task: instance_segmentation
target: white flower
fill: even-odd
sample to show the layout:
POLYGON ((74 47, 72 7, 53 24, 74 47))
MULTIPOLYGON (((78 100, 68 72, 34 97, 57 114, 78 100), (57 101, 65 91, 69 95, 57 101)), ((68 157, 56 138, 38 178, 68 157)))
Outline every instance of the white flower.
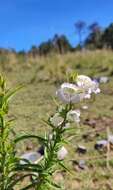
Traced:
POLYGON ((88 98, 88 100, 91 96, 91 93, 96 93, 94 94, 100 93, 99 84, 95 81, 93 81, 90 77, 83 75, 78 75, 76 81, 77 86, 84 89, 86 93, 86 96, 85 94, 84 98, 88 98))
POLYGON ((76 80, 77 86, 78 86, 87 90, 92 86, 92 81, 90 77, 83 75, 78 75, 76 80))
POLYGON ((63 122, 64 120, 65 119, 61 117, 59 113, 57 113, 52 117, 50 118, 50 122, 56 127, 60 126, 63 122))
POLYGON ((90 99, 91 98, 91 94, 88 94, 88 93, 84 95, 84 99, 90 99))
POLYGON ((70 110, 67 114, 67 120, 70 122, 74 122, 79 123, 80 121, 80 110, 70 110))
POLYGON ((82 90, 81 92, 81 89, 75 85, 70 83, 63 83, 61 86, 61 87, 56 93, 60 100, 67 104, 68 103, 75 103, 79 102, 83 99, 84 95, 82 90))
POLYGON ((100 93, 99 83, 95 81, 92 81, 92 92, 96 94, 100 93))
POLYGON ((83 75, 78 75, 76 79, 76 84, 68 83, 63 83, 61 86, 61 87, 56 93, 59 98, 62 102, 67 104, 70 103, 75 103, 79 102, 84 99, 89 99, 91 98, 91 94, 93 93, 98 94, 96 93, 100 93, 99 84, 91 79, 90 77, 83 75))
POLYGON ((97 94, 101 92, 102 91, 98 88, 97 88, 94 93, 97 94))
POLYGON ((67 149, 63 146, 62 147, 57 153, 57 156, 59 160, 63 160, 66 156, 68 153, 67 149))

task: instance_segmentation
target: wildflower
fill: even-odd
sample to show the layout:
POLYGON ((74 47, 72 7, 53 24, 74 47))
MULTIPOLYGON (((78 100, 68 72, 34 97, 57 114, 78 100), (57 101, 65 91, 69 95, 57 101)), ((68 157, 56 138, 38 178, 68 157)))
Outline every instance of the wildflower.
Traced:
POLYGON ((79 102, 83 99, 84 95, 80 88, 75 85, 76 84, 67 83, 63 83, 61 86, 61 87, 56 93, 60 100, 67 104, 68 103, 75 103, 79 102))
POLYGON ((79 123, 80 121, 80 110, 70 110, 67 114, 67 120, 70 122, 74 122, 79 123))
POLYGON ((88 94, 88 93, 84 95, 84 99, 90 99, 91 98, 91 94, 88 94))
POLYGON ((67 149, 63 146, 62 147, 59 151, 58 150, 57 156, 59 160, 63 160, 66 156, 68 153, 67 149))
POLYGON ((82 88, 87 89, 91 87, 92 83, 92 81, 90 77, 83 75, 78 75, 76 80, 77 86, 81 87, 82 88))
POLYGON ((60 126, 63 122, 64 120, 64 118, 59 115, 61 114, 57 113, 52 117, 50 119, 51 124, 52 124, 56 127, 60 126))
POLYGON ((99 84, 95 81, 93 81, 90 77, 83 75, 78 75, 76 81, 77 86, 85 90, 86 94, 85 94, 84 98, 88 98, 89 99, 90 98, 92 93, 96 93, 94 94, 100 93, 99 84))
POLYGON ((96 94, 100 93, 99 83, 95 81, 92 81, 92 92, 96 94))

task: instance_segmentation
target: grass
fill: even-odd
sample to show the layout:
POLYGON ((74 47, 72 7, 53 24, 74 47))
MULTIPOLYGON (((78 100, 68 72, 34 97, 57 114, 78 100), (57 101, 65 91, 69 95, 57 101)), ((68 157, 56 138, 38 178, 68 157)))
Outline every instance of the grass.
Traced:
MULTIPOLYGON (((70 53, 65 55, 51 55, 47 57, 39 57, 21 56, 13 54, 5 54, 0 55, 0 70, 2 74, 6 77, 9 87, 15 86, 18 84, 25 84, 25 88, 13 99, 10 109, 9 118, 14 118, 15 122, 14 126, 17 134, 26 132, 35 134, 35 133, 43 135, 45 131, 50 129, 42 123, 41 119, 46 118, 55 111, 55 104, 52 97, 56 96, 55 95, 55 91, 62 81, 66 81, 66 73, 72 70, 76 71, 80 74, 84 74, 88 75, 92 77, 104 76, 108 76, 111 80, 107 83, 101 85, 101 94, 96 97, 95 101, 91 101, 83 103, 75 107, 81 107, 84 105, 88 105, 89 109, 85 111, 81 109, 82 113, 81 120, 81 126, 77 130, 77 136, 73 137, 71 141, 72 145, 68 145, 69 155, 67 159, 68 163, 68 167, 72 168, 73 175, 67 174, 64 172, 55 174, 55 180, 64 185, 64 189, 77 190, 75 189, 84 190, 111 190, 113 186, 113 180, 112 182, 113 175, 111 171, 106 168, 106 158, 104 158, 106 151, 100 153, 94 150, 94 145, 97 140, 101 139, 106 137, 106 127, 109 126, 112 134, 113 112, 113 52, 111 51, 101 50, 103 51, 96 51, 92 52, 86 51, 74 53, 70 53), (77 160, 83 159, 86 160, 87 166, 87 170, 82 170, 77 167, 73 167, 72 162, 68 160, 72 159, 77 160), (76 152, 76 148, 78 144, 86 146, 88 151, 85 155, 78 155, 76 152), (95 127, 90 126, 85 124, 86 119, 95 120, 95 127), (84 140, 83 135, 88 133, 88 138, 84 140)), ((26 142, 18 145, 18 153, 20 154, 25 151, 28 146, 35 150, 39 146, 37 141, 24 141, 26 142)), ((111 157, 110 166, 113 170, 113 166, 112 155, 113 151, 111 150, 110 155, 111 153, 110 159, 111 157)))

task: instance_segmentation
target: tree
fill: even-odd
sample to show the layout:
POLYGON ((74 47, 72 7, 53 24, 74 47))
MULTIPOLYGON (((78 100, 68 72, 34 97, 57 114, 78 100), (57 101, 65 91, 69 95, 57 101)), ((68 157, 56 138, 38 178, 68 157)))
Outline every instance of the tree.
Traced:
POLYGON ((107 47, 108 48, 112 48, 113 50, 113 23, 111 23, 105 30, 102 36, 103 46, 107 47))
POLYGON ((88 26, 89 34, 85 41, 85 46, 90 48, 94 48, 92 49, 97 48, 102 48, 102 32, 103 34, 102 29, 97 22, 95 22, 93 23, 92 24, 88 26))
POLYGON ((39 53, 39 48, 37 46, 33 45, 30 50, 29 53, 34 57, 38 55, 39 53))
POLYGON ((48 42, 44 42, 39 45, 39 54, 41 55, 45 55, 45 56, 53 51, 54 47, 51 40, 46 41, 48 42))
POLYGON ((72 47, 68 40, 66 36, 64 35, 59 36, 56 34, 53 39, 52 41, 55 49, 57 49, 55 50, 61 54, 65 53, 71 50, 72 48, 72 47))
POLYGON ((91 26, 90 24, 88 28, 91 33, 94 33, 102 31, 101 30, 101 28, 97 22, 92 23, 91 26))
POLYGON ((78 33, 79 43, 80 47, 82 48, 82 36, 85 31, 86 25, 87 24, 83 21, 80 20, 75 23, 75 28, 77 35, 78 33))

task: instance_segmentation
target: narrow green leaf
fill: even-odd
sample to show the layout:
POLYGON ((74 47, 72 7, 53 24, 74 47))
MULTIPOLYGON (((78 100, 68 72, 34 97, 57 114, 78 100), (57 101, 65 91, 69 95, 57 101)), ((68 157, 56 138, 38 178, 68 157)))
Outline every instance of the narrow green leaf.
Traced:
POLYGON ((16 185, 17 183, 21 181, 25 178, 31 176, 37 177, 38 176, 32 173, 28 173, 30 174, 26 174, 22 176, 17 179, 16 179, 11 183, 10 184, 8 187, 8 189, 10 189, 16 185))
POLYGON ((12 90, 8 90, 4 98, 4 102, 8 102, 18 91, 24 87, 24 85, 20 85, 18 86, 14 89, 12 90))
POLYGON ((24 140, 30 138, 34 138, 38 140, 39 140, 39 142, 47 143, 45 142, 47 142, 44 138, 37 135, 31 135, 27 134, 29 135, 22 135, 14 139, 14 142, 17 143, 22 140, 24 140))
POLYGON ((49 185, 58 189, 61 189, 61 186, 57 184, 51 180, 49 179, 50 180, 46 179, 45 179, 48 183, 49 185))
POLYGON ((60 161, 58 162, 61 167, 67 171, 72 174, 73 173, 69 170, 71 169, 69 169, 64 165, 65 164, 60 161))

